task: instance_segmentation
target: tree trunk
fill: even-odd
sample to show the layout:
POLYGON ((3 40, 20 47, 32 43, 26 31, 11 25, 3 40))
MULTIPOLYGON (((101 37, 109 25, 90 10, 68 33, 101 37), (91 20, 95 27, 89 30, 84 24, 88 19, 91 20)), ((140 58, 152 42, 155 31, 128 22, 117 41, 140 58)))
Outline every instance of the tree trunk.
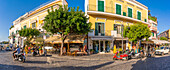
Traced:
POLYGON ((62 39, 62 41, 60 51, 60 55, 64 54, 63 53, 63 49, 64 43, 64 39, 62 39))
POLYGON ((139 50, 139 41, 138 39, 136 48, 137 50, 137 54, 139 52, 138 48, 139 50))

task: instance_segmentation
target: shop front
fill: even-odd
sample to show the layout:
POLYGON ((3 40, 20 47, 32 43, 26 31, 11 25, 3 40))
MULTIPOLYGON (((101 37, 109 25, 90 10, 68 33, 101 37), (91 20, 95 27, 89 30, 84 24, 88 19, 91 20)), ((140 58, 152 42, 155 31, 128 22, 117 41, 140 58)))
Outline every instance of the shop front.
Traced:
POLYGON ((93 37, 89 37, 90 44, 89 42, 90 46, 89 44, 89 50, 94 50, 94 53, 106 53, 110 52, 110 50, 113 46, 113 40, 112 36, 98 36, 100 37, 95 36, 93 37))
MULTIPOLYGON (((71 35, 69 36, 68 36, 64 42, 63 50, 64 52, 68 52, 79 51, 79 49, 83 47, 85 44, 87 47, 87 40, 86 35, 71 35)), ((61 37, 59 36, 53 36, 51 37, 46 39, 45 41, 46 45, 49 45, 56 49, 57 53, 59 53, 61 45, 61 37)))

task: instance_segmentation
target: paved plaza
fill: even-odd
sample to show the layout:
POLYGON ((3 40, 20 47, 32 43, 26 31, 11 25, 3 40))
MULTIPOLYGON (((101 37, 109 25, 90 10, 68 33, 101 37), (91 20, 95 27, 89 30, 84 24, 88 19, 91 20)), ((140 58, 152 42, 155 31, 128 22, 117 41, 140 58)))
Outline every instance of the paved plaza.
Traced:
POLYGON ((113 61, 112 58, 113 54, 97 54, 85 56, 56 56, 58 55, 49 56, 45 57, 45 56, 38 57, 33 57, 29 55, 28 55, 25 63, 22 63, 17 61, 13 61, 12 56, 12 52, 0 52, 0 70, 36 70, 169 70, 170 68, 170 64, 169 66, 170 61, 170 57, 169 55, 154 57, 156 58, 143 58, 142 60, 140 59, 134 59, 126 61, 123 61, 119 60, 113 61))

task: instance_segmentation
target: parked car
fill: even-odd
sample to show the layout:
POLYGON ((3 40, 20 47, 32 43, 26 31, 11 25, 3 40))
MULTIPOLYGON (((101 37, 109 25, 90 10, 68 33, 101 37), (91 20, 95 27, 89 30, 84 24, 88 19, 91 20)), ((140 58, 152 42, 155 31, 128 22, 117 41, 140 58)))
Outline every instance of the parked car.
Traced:
POLYGON ((161 54, 162 55, 170 53, 169 52, 169 48, 167 47, 160 47, 160 49, 157 49, 155 54, 161 54))
POLYGON ((6 46, 6 51, 11 51, 11 48, 7 47, 6 46))

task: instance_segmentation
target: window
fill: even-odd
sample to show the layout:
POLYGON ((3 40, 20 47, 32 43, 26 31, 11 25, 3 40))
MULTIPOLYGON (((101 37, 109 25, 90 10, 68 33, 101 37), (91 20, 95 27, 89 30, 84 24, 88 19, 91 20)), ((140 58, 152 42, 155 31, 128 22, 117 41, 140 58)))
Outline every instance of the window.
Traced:
POLYGON ((95 35, 99 35, 100 32, 101 36, 104 36, 105 35, 104 30, 104 23, 95 23, 95 35))
POLYGON ((98 11, 104 12, 104 1, 102 1, 98 0, 98 11))
POLYGON ((117 31, 117 24, 114 24, 114 30, 117 31))
POLYGON ((118 24, 114 24, 114 31, 117 31, 117 34, 121 34, 122 32, 122 26, 118 24))
POLYGON ((152 36, 154 37, 154 32, 152 32, 152 36))
POLYGON ((24 29, 26 29, 26 25, 25 24, 24 29))
POLYGON ((137 14, 137 19, 140 20, 141 20, 141 12, 138 11, 137 14))
POLYGON ((132 19, 132 9, 130 8, 128 8, 128 17, 131 17, 132 19))
POLYGON ((116 5, 116 14, 122 15, 121 14, 121 5, 117 4, 116 5))
POLYGON ((147 19, 145 19, 145 22, 147 22, 147 19))
POLYGON ((36 26, 36 22, 32 23, 32 28, 35 28, 36 26))
POLYGON ((14 35, 14 32, 12 32, 12 35, 14 35))
POLYGON ((123 12, 123 16, 126 16, 126 12, 123 12))

